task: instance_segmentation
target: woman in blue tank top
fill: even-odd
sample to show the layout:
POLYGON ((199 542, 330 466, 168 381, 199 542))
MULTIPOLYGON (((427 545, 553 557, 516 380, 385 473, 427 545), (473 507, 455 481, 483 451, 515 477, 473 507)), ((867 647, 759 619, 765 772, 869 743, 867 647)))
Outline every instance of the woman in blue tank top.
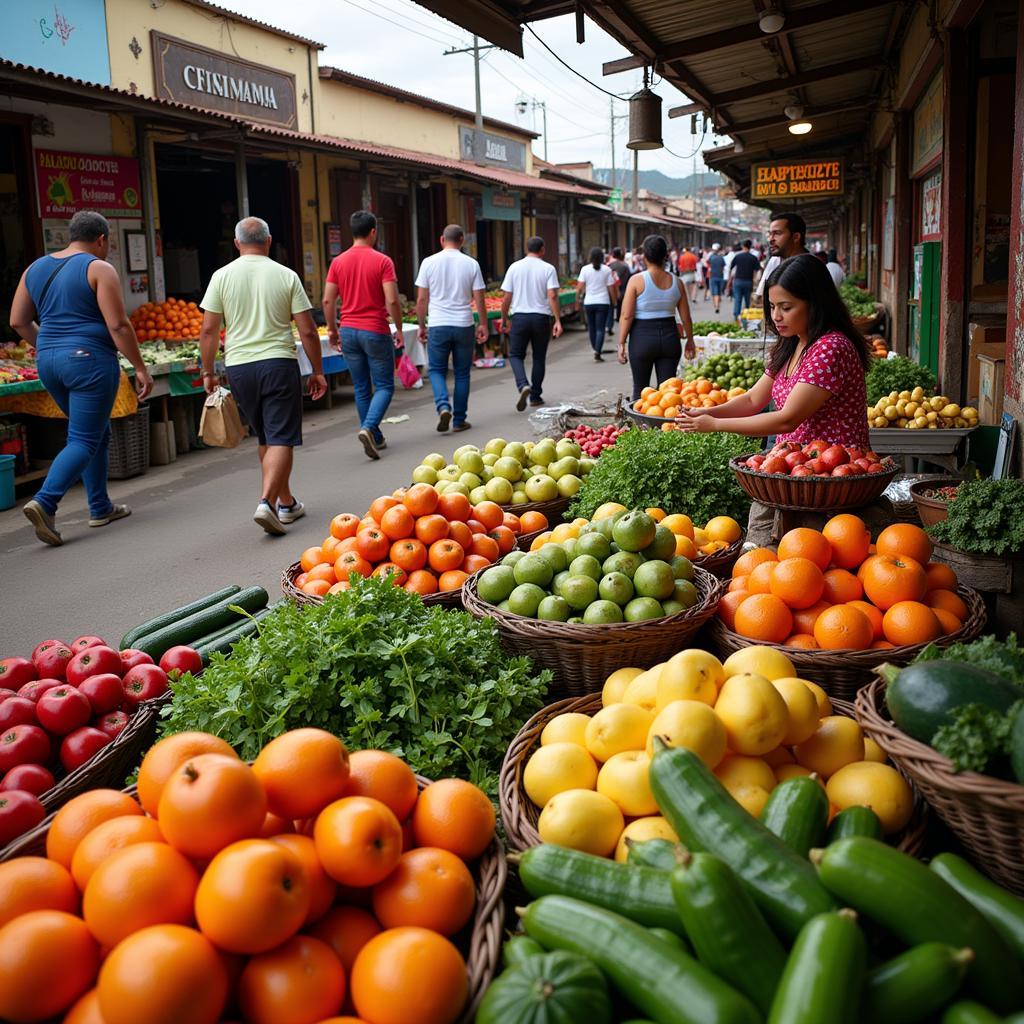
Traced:
POLYGON ((633 380, 633 401, 637 400, 642 390, 651 384, 651 372, 655 371, 654 386, 675 375, 683 351, 680 339, 686 338, 685 354, 689 360, 695 357, 691 316, 684 283, 664 269, 668 251, 666 240, 657 234, 644 239, 642 251, 647 270, 629 280, 622 303, 618 347, 620 363, 627 363, 627 345, 633 380))
POLYGON ((67 490, 80 479, 84 482, 90 510, 89 526, 100 527, 130 514, 128 506, 112 504, 107 491, 107 479, 110 419, 121 376, 117 353, 122 352, 135 368, 137 394, 144 399, 152 389, 152 380, 144 364, 133 327, 127 317, 117 271, 105 261, 109 250, 109 224, 102 215, 90 211, 80 211, 70 220, 68 248, 37 260, 22 274, 11 308, 10 323, 19 336, 36 347, 39 378, 68 420, 67 444, 53 462, 39 491, 23 508, 41 541, 56 547, 64 542, 54 523, 57 507, 67 490))

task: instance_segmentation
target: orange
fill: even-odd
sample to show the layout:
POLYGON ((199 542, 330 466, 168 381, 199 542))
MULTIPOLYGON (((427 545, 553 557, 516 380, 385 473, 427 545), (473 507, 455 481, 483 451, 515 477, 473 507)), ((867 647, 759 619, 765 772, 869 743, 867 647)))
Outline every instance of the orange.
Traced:
POLYGON ((350 581, 346 579, 338 582, 334 584, 328 589, 327 594, 336 594, 351 589, 351 585, 350 581))
POLYGON ((500 525, 489 531, 488 536, 498 544, 499 555, 505 555, 514 549, 516 545, 516 535, 506 526, 500 525))
POLYGON ((717 610, 718 616, 729 629, 735 631, 735 623, 736 611, 740 605, 750 596, 746 590, 738 590, 725 593, 719 602, 717 610))
POLYGON ((488 536, 482 535, 476 535, 473 539, 471 550, 472 554, 485 558, 489 564, 497 561, 500 555, 500 550, 497 541, 488 536))
POLYGON ((884 611, 900 601, 919 601, 925 596, 927 584, 925 572, 921 564, 909 557, 878 554, 865 563, 861 580, 867 598, 877 607, 884 611))
POLYGON ((893 649, 895 645, 885 640, 876 640, 871 645, 871 649, 876 649, 880 650, 885 649, 893 649))
POLYGON ((831 544, 820 531, 804 527, 799 527, 787 532, 780 541, 778 547, 778 557, 779 561, 792 557, 802 557, 810 559, 823 571, 831 564, 833 556, 831 544))
POLYGON ((148 814, 156 816, 162 791, 169 777, 189 758, 206 753, 216 753, 228 756, 237 756, 232 747, 222 739, 205 732, 189 731, 168 736, 154 744, 145 755, 138 774, 137 786, 139 801, 148 814))
POLYGON ((300 565, 307 573, 317 565, 325 562, 326 558, 321 547, 316 546, 307 548, 302 554, 300 558, 300 565))
POLYGON ((815 623, 814 637, 820 648, 828 650, 845 649, 868 649, 873 641, 873 628, 871 622, 863 612, 848 605, 836 605, 822 612, 815 623))
POLYGON ((318 856, 328 874, 343 885, 358 887, 375 885, 392 871, 400 859, 402 846, 401 824, 391 810, 379 801, 368 797, 354 796, 336 801, 323 810, 317 818, 314 827, 314 839, 318 856))
POLYGON ((93 985, 100 963, 99 947, 82 920, 66 912, 46 909, 31 911, 16 918, 0 928, 0 1019, 15 1022, 42 1021, 63 1013, 93 985))
POLYGON ((100 1011, 99 1004, 98 989, 93 988, 80 998, 71 1008, 63 1019, 62 1024, 104 1024, 100 1011))
POLYGON ((458 779, 442 779, 430 784, 421 792, 413 814, 413 828, 417 845, 438 847, 451 852, 466 860, 471 860, 483 853, 493 839, 496 819, 493 806, 482 790, 466 781, 458 779))
POLYGON ((292 834, 295 830, 293 821, 268 812, 265 817, 259 836, 262 838, 270 838, 285 834, 292 834))
POLYGON ((439 590, 442 592, 449 592, 457 590, 461 588, 468 578, 469 574, 461 569, 455 569, 442 572, 439 578, 439 590))
POLYGON ((740 591, 749 592, 749 575, 743 575, 731 579, 727 587, 727 592, 733 592, 740 591))
POLYGON ((415 520, 412 514, 406 506, 399 504, 387 510, 383 515, 380 522, 381 529, 388 538, 393 541, 413 536, 415 527, 415 520))
POLYGON ((813 634, 814 624, 821 612, 830 607, 830 603, 824 600, 820 600, 807 608, 795 610, 793 614, 793 631, 798 634, 813 634))
MULTIPOLYGON (((783 600, 790 609, 801 609, 811 607, 821 599, 825 585, 823 574, 819 567, 807 558, 794 557, 782 560, 774 565, 769 582, 771 593, 783 600)), ((760 567, 754 570, 753 576, 759 571, 760 567)))
POLYGON ((339 958, 348 977, 359 951, 375 936, 383 930, 373 915, 363 908, 352 906, 341 906, 333 909, 310 930, 310 934, 328 944, 339 958))
POLYGON ((890 607, 885 613, 883 621, 883 631, 886 640, 897 646, 923 644, 935 639, 943 633, 942 625, 931 608, 921 602, 913 601, 900 601, 890 607))
POLYGON ((793 618, 790 610, 781 599, 772 594, 751 594, 737 607, 735 618, 735 631, 741 635, 758 641, 780 643, 793 632, 793 618))
POLYGON ((333 518, 330 525, 330 531, 332 536, 340 541, 354 537, 359 527, 359 518, 351 513, 342 513, 333 518))
POLYGON ((942 629, 942 635, 948 635, 958 631, 962 628, 963 622, 950 612, 942 608, 931 607, 931 610, 938 620, 942 629))
POLYGON ((368 511, 368 516, 374 520, 378 525, 381 524, 384 514, 390 509, 398 505, 399 501, 393 497, 389 496, 381 496, 374 500, 371 504, 368 511))
POLYGON ((943 563, 929 562, 924 566, 926 574, 928 590, 943 590, 955 592, 958 586, 958 579, 954 570, 943 563))
POLYGON ((426 596, 437 592, 439 588, 437 577, 430 570, 413 570, 403 588, 407 591, 416 593, 422 596, 426 596))
POLYGON ((910 523, 895 523, 885 528, 879 535, 876 541, 877 554, 899 557, 909 557, 923 566, 929 562, 934 547, 927 534, 922 528, 910 523))
POLYGON ((373 911, 385 929, 403 926, 420 926, 450 937, 458 931, 470 920, 476 903, 474 880, 464 862, 460 858, 446 850, 430 847, 421 847, 404 854, 393 872, 373 889, 373 911))
POLYGON ((337 585, 322 579, 309 579, 298 588, 302 593, 317 597, 323 597, 329 592, 332 586, 337 585))
POLYGON ((692 559, 697 557, 697 548, 692 538, 682 535, 677 535, 675 539, 675 555, 692 559))
POLYGON ((754 567, 747 577, 747 590, 749 594, 764 594, 771 593, 771 580, 776 567, 780 563, 773 561, 766 561, 754 567))
POLYGON ((427 561, 427 547, 417 539, 411 537, 395 541, 390 548, 389 557, 391 561, 404 571, 411 572, 423 569, 427 561))
POLYGON ((306 579, 299 589, 302 589, 307 583, 320 582, 326 582, 329 587, 335 584, 338 580, 333 563, 322 563, 313 567, 306 576, 306 579))
POLYGON ((834 568, 825 572, 823 579, 824 583, 823 596, 826 601, 833 604, 841 604, 861 599, 863 595, 863 586, 854 574, 843 568, 834 568))
POLYGON ((857 568, 867 556, 870 543, 870 534, 863 520, 853 514, 841 514, 833 517, 825 523, 822 533, 832 548, 832 563, 838 568, 850 570, 857 568))
POLYGON ((308 910, 302 926, 304 927, 321 918, 333 904, 338 886, 326 873, 316 854, 315 842, 309 836, 292 834, 274 836, 271 841, 282 846, 296 856, 304 869, 310 897, 308 910))
POLYGON ((370 576, 373 570, 372 564, 357 551, 351 550, 341 554, 335 563, 334 568, 337 579, 341 582, 350 582, 350 575, 354 572, 365 578, 370 576))
POLYGON ((474 554, 467 554, 459 569, 468 576, 485 568, 492 564, 492 560, 482 555, 474 554))
POLYGON ((462 545, 450 538, 433 543, 428 552, 428 559, 431 568, 440 573, 456 569, 461 565, 465 557, 465 551, 462 545))
POLYGON ((267 809, 267 800, 258 778, 250 767, 237 759, 218 754, 202 754, 185 762, 168 779, 160 799, 158 817, 162 831, 168 843, 191 858, 209 858, 233 842, 259 835, 267 809))
POLYGON ((332 567, 338 556, 343 552, 338 550, 342 540, 336 538, 332 535, 325 539, 320 546, 325 558, 326 563, 332 567))
POLYGON ((775 562, 779 560, 775 552, 770 549, 761 547, 742 553, 734 565, 731 574, 733 578, 749 574, 756 566, 765 562, 775 562))
POLYGON ((377 1024, 452 1024, 459 1018, 467 998, 468 981, 465 963, 455 946, 446 938, 426 929, 414 927, 403 927, 385 931, 370 940, 358 955, 351 974, 351 990, 353 1002, 360 1017, 377 1024))
POLYGON ((271 812, 290 819, 299 819, 313 816, 345 792, 349 775, 349 755, 344 743, 331 733, 315 728, 301 728, 285 732, 266 745, 253 763, 252 769, 266 794, 268 808, 271 812))
POLYGON ((238 985, 238 1000, 245 1019, 250 1024, 297 1024, 317 1021, 341 1011, 346 989, 345 973, 341 963, 329 945, 313 937, 300 934, 277 948, 252 958, 243 969, 238 985))
POLYGON ((811 650, 819 649, 819 645, 812 635, 805 633, 799 633, 791 636, 782 643, 785 646, 811 650))
POLYGON ((433 514, 437 508, 439 496, 435 488, 428 484, 414 484, 403 497, 402 502, 407 509, 417 518, 433 514))
POLYGON ((81 840, 98 825, 113 818, 129 815, 142 815, 142 809, 136 800, 124 793, 110 789, 97 789, 79 795, 63 806, 52 819, 46 840, 46 853, 48 857, 70 870, 74 853, 81 840))
POLYGON ((450 521, 466 522, 471 518, 472 508, 467 496, 457 493, 440 494, 437 511, 450 521))
POLYGON ((549 524, 547 518, 544 514, 537 511, 527 511, 520 516, 520 527, 521 533, 526 534, 542 531, 547 529, 549 524))
POLYGON ((443 516, 436 514, 430 514, 417 519, 414 530, 415 537, 428 547, 435 542, 447 538, 449 534, 449 523, 443 516))
POLYGON ((969 615, 969 610, 965 602, 956 594, 947 590, 930 590, 925 594, 924 601, 929 607, 941 609, 957 617, 963 623, 969 615))
POLYGON ((867 601, 859 600, 848 602, 850 607, 856 608, 866 615, 871 623, 873 630, 873 634, 876 641, 883 638, 883 613, 875 606, 867 601))
POLYGON ((0 864, 0 927, 20 915, 36 910, 56 910, 74 914, 79 910, 79 896, 68 870, 55 861, 35 856, 22 856, 0 864))
POLYGON ((404 821, 410 814, 416 803, 419 791, 415 775, 405 762, 391 753, 379 750, 361 750, 351 754, 349 776, 345 796, 365 796, 381 802, 391 810, 399 821, 404 821))
POLYGON ((175 1024, 216 1024, 221 1018, 228 997, 229 977, 225 959, 205 937, 193 929, 175 925, 159 925, 134 933, 109 954, 100 972, 98 986, 99 1000, 104 1024, 175 1024))
POLYGON ((163 837, 156 820, 143 816, 131 815, 111 819, 99 825, 85 836, 78 846, 72 859, 71 872, 76 885, 83 893, 90 878, 98 866, 111 854, 130 845, 145 842, 163 842, 163 837))
POLYGON ((467 523, 462 521, 451 521, 448 525, 448 539, 460 545, 465 551, 471 548, 474 535, 473 531, 467 523))
POLYGON ((503 525, 504 519, 504 513, 500 505, 492 501, 484 501, 476 505, 473 510, 473 517, 484 525, 487 530, 491 530, 503 525))

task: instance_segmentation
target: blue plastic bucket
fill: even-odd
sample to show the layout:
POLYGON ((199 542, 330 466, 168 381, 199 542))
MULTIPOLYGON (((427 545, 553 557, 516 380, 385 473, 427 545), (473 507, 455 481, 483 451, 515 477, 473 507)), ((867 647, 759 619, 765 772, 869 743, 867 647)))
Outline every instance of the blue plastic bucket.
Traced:
POLYGON ((15 455, 0 455, 0 510, 5 510, 11 508, 15 505, 15 455))

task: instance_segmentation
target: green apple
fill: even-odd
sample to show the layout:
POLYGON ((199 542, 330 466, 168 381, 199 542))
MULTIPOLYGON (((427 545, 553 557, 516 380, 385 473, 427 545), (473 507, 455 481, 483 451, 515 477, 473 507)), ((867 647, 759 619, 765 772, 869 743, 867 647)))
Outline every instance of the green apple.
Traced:
POLYGON ((627 513, 621 512, 595 521, 591 524, 595 530, 603 535, 609 540, 613 540, 613 532, 615 524, 627 513))
POLYGON ((555 543, 549 543, 542 546, 536 553, 547 561, 552 567, 555 574, 559 573, 568 569, 569 565, 569 558, 563 547, 559 544, 555 543))
POLYGON ((559 496, 557 483, 549 475, 537 475, 526 481, 525 492, 529 502, 542 502, 554 500, 559 496))
POLYGON ((594 602, 587 607, 584 613, 583 618, 585 624, 598 625, 618 623, 623 622, 623 612, 619 605, 609 600, 602 599, 594 602))
POLYGON ((485 465, 479 451, 474 449, 463 452, 456 457, 455 462, 464 473, 470 473, 475 475, 479 475, 485 465))
POLYGON ((676 581, 673 575, 671 566, 666 561, 654 560, 645 563, 638 568, 633 577, 633 583, 638 596, 653 598, 659 600, 672 597, 676 588, 676 581))
POLYGON ((516 489, 513 493, 511 504, 515 506, 523 505, 527 504, 529 500, 524 490, 520 490, 516 489))
POLYGON ((629 577, 619 572, 611 572, 602 577, 599 583, 599 594, 602 600, 611 601, 620 606, 625 606, 634 596, 635 592, 633 584, 629 577))
POLYGON ((598 599, 598 582, 588 575, 571 575, 561 584, 560 593, 574 611, 582 611, 598 599))
POLYGON ((676 539, 674 534, 665 527, 657 524, 654 539, 648 546, 643 549, 643 554, 649 559, 656 559, 669 562, 675 555, 676 539))
POLYGON ((543 587, 549 586, 554 576, 554 570, 550 562, 545 559, 539 553, 533 552, 526 555, 526 557, 518 561, 514 567, 515 576, 517 583, 522 584, 528 583, 543 587))
POLYGON ((569 605, 562 596, 548 595, 543 599, 538 607, 536 615, 538 620, 566 622, 570 618, 571 610, 569 605))
POLYGON ((635 622, 664 617, 664 610, 660 602, 653 598, 647 597, 637 597, 628 603, 624 610, 624 617, 627 622, 635 622))
POLYGON ((506 457, 513 458, 522 463, 526 458, 526 449, 524 444, 520 442, 509 442, 504 448, 501 453, 502 457, 506 457))
POLYGON ((500 477, 494 477, 485 483, 486 500, 492 501, 501 505, 507 505, 513 500, 514 489, 511 482, 504 478, 500 477))
POLYGON ((653 518, 639 509, 626 513, 615 523, 612 529, 612 538, 622 550, 638 552, 644 550, 655 540, 657 524, 653 518))
POLYGON ((422 465, 428 466, 436 471, 443 469, 447 462, 443 455, 436 453, 429 453, 422 461, 422 465))
POLYGON ((466 452, 480 452, 476 445, 469 444, 458 447, 453 454, 453 462, 458 462, 459 457, 466 452))
POLYGON ((534 465, 543 466, 547 466, 557 458, 555 442, 550 439, 545 439, 536 445, 530 455, 530 460, 534 465))
POLYGON ((451 485, 451 481, 441 479, 434 485, 435 489, 439 495, 444 494, 451 485))
POLYGON ((567 474, 558 479, 557 484, 559 494, 563 497, 572 497, 576 495, 582 486, 582 480, 578 476, 571 474, 567 474))
POLYGON ((576 553, 580 555, 591 555, 599 561, 604 562, 611 554, 609 541, 601 534, 595 531, 578 537, 576 553))
POLYGON ((497 462, 499 455, 493 452, 487 451, 482 457, 485 466, 492 467, 497 462))
POLYGON ((528 553, 517 549, 514 549, 505 555, 501 560, 500 565, 513 566, 524 557, 528 553))
POLYGON ((567 456, 558 460, 547 467, 548 474, 557 480, 563 476, 571 474, 578 475, 579 467, 579 460, 571 456, 567 456))
POLYGON ((483 450, 487 453, 497 457, 501 455, 503 450, 508 443, 505 439, 499 438, 494 438, 487 441, 483 450))
POLYGON ((578 555, 576 554, 583 553, 578 551, 578 539, 570 537, 561 543, 561 547, 565 552, 567 557, 570 561, 578 555))
POLYGON ((474 488, 470 491, 469 498, 472 505, 476 505, 483 501, 487 500, 486 490, 485 486, 481 485, 474 488))
POLYGON ((530 583, 524 583, 517 586, 510 594, 508 600, 510 611, 514 614, 530 617, 535 617, 541 601, 547 596, 540 586, 530 583))
POLYGON ((436 484, 438 480, 438 473, 433 467, 423 464, 415 468, 412 474, 412 483, 417 483, 436 484))
POLYGON ((489 568, 484 571, 477 582, 477 591, 481 599, 491 604, 497 604, 509 598, 511 594, 517 585, 512 567, 508 565, 497 565, 489 568))
POLYGON ((529 456, 535 446, 536 442, 532 441, 528 441, 524 443, 524 446, 527 456, 529 456))
POLYGON ((474 473, 468 472, 462 472, 458 478, 458 482, 464 485, 470 491, 483 485, 482 479, 474 473))
POLYGON ((559 459, 569 456, 579 459, 582 455, 582 451, 579 445, 575 442, 567 438, 563 438, 556 443, 556 453, 559 459))
POLYGON ((644 562, 643 556, 637 553, 620 551, 612 554, 603 562, 602 568, 605 573, 621 573, 632 580, 637 570, 644 562))
POLYGON ((497 461, 492 468, 494 472, 495 476, 503 478, 513 483, 521 479, 523 474, 523 468, 521 463, 517 460, 510 457, 502 456, 497 461))
POLYGON ((601 579, 603 575, 602 565, 597 559, 590 555, 578 555, 569 565, 569 571, 574 576, 588 576, 597 581, 601 579))
POLYGON ((486 483, 495 478, 493 469, 490 465, 485 465, 481 473, 479 474, 483 482, 486 483))
POLYGON ((561 588, 565 581, 570 578, 570 574, 567 569, 559 572, 553 577, 551 585, 551 591, 555 594, 561 596, 561 588))
POLYGON ((460 482, 458 481, 452 481, 449 485, 445 493, 456 493, 463 494, 468 500, 469 494, 469 488, 460 482))

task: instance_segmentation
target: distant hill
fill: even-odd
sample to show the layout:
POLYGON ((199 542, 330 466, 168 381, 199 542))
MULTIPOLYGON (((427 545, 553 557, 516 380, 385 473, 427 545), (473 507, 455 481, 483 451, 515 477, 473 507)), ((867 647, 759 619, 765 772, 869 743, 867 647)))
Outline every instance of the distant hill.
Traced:
MULTIPOLYGON (((656 170, 640 170, 639 175, 639 187, 667 197, 673 197, 693 194, 701 186, 701 175, 693 174, 683 178, 674 178, 656 170)), ((616 184, 627 191, 632 188, 632 169, 616 168, 616 184)), ((703 184, 705 188, 724 184, 724 179, 717 173, 708 171, 703 176, 703 184)), ((596 181, 611 185, 611 168, 595 168, 594 174, 596 181)))

